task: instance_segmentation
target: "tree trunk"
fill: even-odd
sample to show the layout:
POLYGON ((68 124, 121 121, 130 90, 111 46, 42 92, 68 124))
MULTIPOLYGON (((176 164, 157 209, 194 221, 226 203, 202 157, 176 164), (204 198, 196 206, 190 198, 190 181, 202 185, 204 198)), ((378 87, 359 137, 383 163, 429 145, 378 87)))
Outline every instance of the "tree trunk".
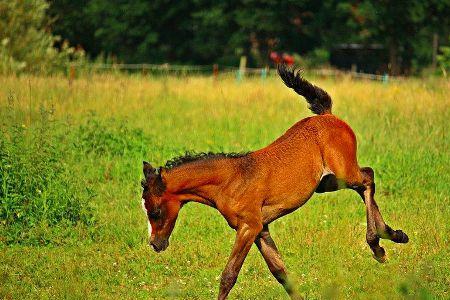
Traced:
POLYGON ((397 42, 393 39, 390 39, 388 43, 389 51, 389 71, 390 75, 398 75, 400 70, 399 71, 398 56, 398 46, 397 42))
POLYGON ((433 38, 432 49, 433 49, 432 54, 432 67, 433 73, 436 69, 437 62, 438 44, 438 34, 436 33, 433 34, 433 38))

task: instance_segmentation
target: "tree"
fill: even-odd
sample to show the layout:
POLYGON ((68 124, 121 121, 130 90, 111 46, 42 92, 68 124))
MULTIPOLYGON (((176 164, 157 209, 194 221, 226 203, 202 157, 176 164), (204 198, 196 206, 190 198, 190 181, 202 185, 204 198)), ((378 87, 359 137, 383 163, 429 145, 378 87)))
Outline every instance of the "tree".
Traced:
POLYGON ((360 25, 360 29, 367 31, 366 41, 382 42, 388 50, 389 56, 390 72, 393 74, 410 73, 413 62, 427 57, 422 63, 431 63, 432 41, 433 32, 448 32, 449 24, 448 18, 450 6, 449 1, 395 0, 386 0, 376 1, 366 0, 358 4, 356 10, 356 15, 363 19, 360 25))
POLYGON ((97 43, 94 35, 95 27, 90 16, 87 13, 87 8, 91 0, 50 0, 47 14, 52 21, 49 25, 53 34, 61 36, 70 41, 70 44, 86 50, 90 55, 94 57, 100 54, 102 51, 101 45, 97 43))
POLYGON ((61 40, 54 36, 47 30, 48 20, 46 16, 46 12, 48 5, 44 0, 24 1, 2 1, 0 3, 0 73, 22 72, 30 72, 49 73, 59 69, 65 69, 66 64, 70 58, 81 55, 81 53, 75 53, 74 49, 69 47, 67 43, 62 43, 60 51, 53 47, 56 42, 61 40))
POLYGON ((237 65, 241 55, 249 56, 249 65, 262 66, 268 63, 268 52, 275 50, 305 54, 319 52, 325 54, 341 43, 382 44, 388 54, 391 74, 412 72, 432 63, 433 36, 439 35, 439 46, 448 44, 450 29, 450 0, 325 0, 321 1, 307 0, 288 0, 284 1, 266 0, 232 0, 228 1, 196 0, 177 1, 173 0, 70 0, 52 0, 50 15, 56 19, 52 27, 53 31, 69 39, 73 44, 80 44, 93 58, 101 53, 114 56, 124 62, 219 64, 237 65))
POLYGON ((177 1, 163 0, 150 1, 144 0, 117 1, 97 0, 56 0, 51 3, 51 15, 56 18, 53 28, 54 32, 62 35, 75 44, 79 44, 93 56, 100 54, 112 55, 125 62, 146 62, 155 63, 172 62, 205 64, 210 63, 237 64, 240 55, 248 55, 253 65, 267 65, 268 52, 273 49, 289 50, 305 52, 314 48, 320 40, 308 26, 312 23, 314 13, 309 12, 306 7, 311 4, 316 11, 321 8, 313 1, 298 1, 290 0, 280 4, 273 0, 265 0, 261 3, 253 0, 236 0, 221 2, 206 0, 177 1))

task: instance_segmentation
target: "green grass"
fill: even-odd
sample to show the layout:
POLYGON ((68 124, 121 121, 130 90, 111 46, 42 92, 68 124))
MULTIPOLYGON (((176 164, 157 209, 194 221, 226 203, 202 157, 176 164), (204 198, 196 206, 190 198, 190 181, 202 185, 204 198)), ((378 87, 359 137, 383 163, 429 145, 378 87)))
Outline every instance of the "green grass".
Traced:
MULTIPOLYGON (((3 137, 14 126, 24 128, 31 135, 47 122, 52 124, 46 133, 56 158, 52 163, 63 165, 60 175, 70 173, 75 179, 67 181, 71 188, 45 182, 43 188, 56 195, 86 199, 89 213, 79 216, 89 216, 89 222, 48 220, 30 210, 24 218, 37 218, 41 222, 19 223, 26 236, 11 233, 16 223, 0 219, 0 298, 46 298, 207 299, 216 298, 221 273, 232 247, 235 234, 216 210, 197 204, 188 204, 181 212, 168 249, 159 255, 148 248, 146 221, 140 207, 140 183, 143 159, 161 165, 168 159, 187 150, 206 151, 244 151, 258 149, 270 143, 298 120, 310 115, 305 103, 276 78, 250 79, 238 84, 233 78, 223 77, 217 82, 205 77, 161 78, 118 75, 87 75, 78 79, 70 86, 64 77, 0 77, 0 115, 3 137), (40 107, 52 110, 51 120, 40 120, 40 107)), ((312 81, 327 90, 334 99, 334 113, 349 123, 356 133, 359 142, 358 157, 361 166, 370 166, 375 170, 377 187, 376 198, 386 222, 396 229, 402 228, 411 240, 405 246, 382 240, 389 261, 381 265, 373 259, 365 240, 365 208, 355 192, 346 191, 314 196, 305 206, 271 225, 272 235, 281 252, 293 281, 301 293, 309 299, 446 299, 450 298, 450 203, 449 148, 450 87, 448 81, 411 79, 385 84, 340 78, 336 80, 311 77, 312 81)), ((280 285, 272 277, 258 251, 253 246, 229 299, 288 299, 280 285)), ((14 151, 18 161, 29 163, 33 156, 19 149, 33 143, 31 139, 14 151)), ((26 176, 28 169, 24 169, 13 176, 26 176)), ((9 198, 3 197, 1 207, 7 207, 9 198)))

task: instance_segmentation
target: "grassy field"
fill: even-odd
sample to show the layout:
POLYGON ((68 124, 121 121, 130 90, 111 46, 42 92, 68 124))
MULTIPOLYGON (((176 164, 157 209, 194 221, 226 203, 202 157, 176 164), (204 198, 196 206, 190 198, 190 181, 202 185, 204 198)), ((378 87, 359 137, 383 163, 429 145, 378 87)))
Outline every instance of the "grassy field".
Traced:
MULTIPOLYGON (((140 183, 143 159, 158 165, 187 150, 204 151, 245 151, 258 149, 270 143, 297 121, 310 115, 305 102, 274 77, 263 81, 257 78, 238 83, 231 77, 220 77, 216 83, 209 77, 147 77, 111 74, 79 77, 70 87, 66 78, 0 77, 0 114, 2 133, 1 153, 5 162, 2 171, 0 254, 0 298, 11 299, 39 298, 96 299, 212 299, 216 297, 221 274, 234 240, 234 232, 216 210, 197 204, 188 204, 181 212, 168 249, 159 255, 151 251, 147 244, 147 224, 141 209, 140 183), (25 191, 26 197, 8 187, 8 183, 25 191)), ((365 208, 355 192, 346 191, 314 196, 304 207, 272 224, 271 229, 292 278, 299 291, 309 299, 450 299, 450 136, 450 82, 439 79, 411 79, 387 83, 308 77, 329 92, 334 100, 333 112, 351 125, 358 137, 360 166, 370 166, 375 170, 377 187, 376 198, 386 222, 394 228, 405 230, 411 242, 405 245, 382 241, 389 258, 385 264, 376 263, 365 241, 365 208)), ((229 299, 288 299, 280 285, 272 277, 258 251, 253 246, 229 299)))

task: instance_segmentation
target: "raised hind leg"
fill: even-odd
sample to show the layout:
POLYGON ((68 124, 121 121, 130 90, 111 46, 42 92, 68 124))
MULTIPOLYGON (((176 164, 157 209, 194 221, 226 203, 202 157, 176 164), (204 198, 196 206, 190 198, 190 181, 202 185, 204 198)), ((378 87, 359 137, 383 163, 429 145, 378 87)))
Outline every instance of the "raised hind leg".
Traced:
POLYGON ((256 244, 266 263, 270 271, 279 283, 283 285, 284 288, 289 295, 293 299, 302 299, 302 297, 298 295, 289 280, 287 274, 285 266, 281 258, 281 256, 273 240, 270 235, 268 225, 265 225, 260 233, 255 240, 255 244, 256 244))
POLYGON ((374 172, 370 167, 360 169, 362 177, 362 185, 356 186, 352 185, 351 188, 356 190, 363 200, 366 206, 367 222, 367 229, 366 238, 367 242, 374 253, 374 257, 380 262, 384 262, 386 258, 384 249, 379 244, 379 240, 380 238, 392 240, 397 243, 407 243, 409 239, 407 235, 402 230, 394 230, 385 223, 380 212, 377 204, 374 198, 375 191, 374 172))
POLYGON ((374 257, 377 261, 382 262, 386 261, 385 250, 379 244, 380 238, 392 240, 397 243, 407 243, 409 239, 407 235, 400 230, 394 230, 385 223, 374 198, 375 191, 374 174, 373 170, 368 167, 359 169, 355 164, 355 168, 350 168, 345 172, 341 172, 337 177, 333 172, 324 176, 316 190, 319 193, 335 191, 344 188, 349 188, 357 191, 365 203, 366 209, 367 225, 366 240, 369 246, 374 253, 374 257))

